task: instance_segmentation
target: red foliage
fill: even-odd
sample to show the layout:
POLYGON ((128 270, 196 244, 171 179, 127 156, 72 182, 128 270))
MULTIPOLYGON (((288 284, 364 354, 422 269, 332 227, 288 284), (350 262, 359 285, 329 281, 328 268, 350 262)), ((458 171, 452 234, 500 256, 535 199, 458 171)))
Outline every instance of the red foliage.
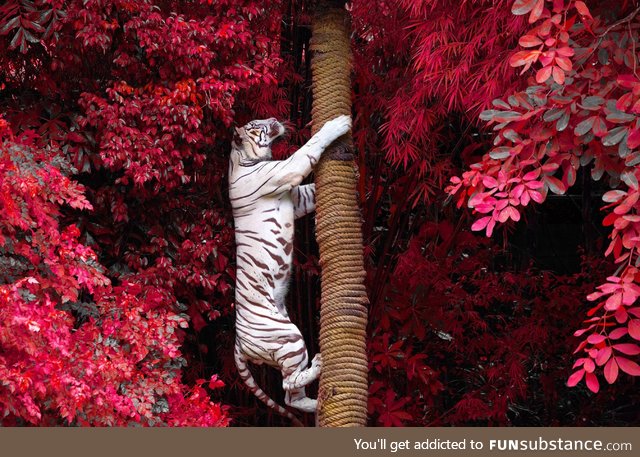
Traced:
MULTIPOLYGON (((193 371, 184 376, 185 355, 182 351, 189 319, 196 330, 204 326, 203 313, 213 320, 230 309, 232 234, 223 207, 209 204, 219 194, 226 163, 220 145, 241 103, 259 103, 265 99, 246 95, 256 87, 273 87, 280 61, 277 44, 272 38, 279 29, 279 14, 270 14, 260 2, 244 1, 199 2, 149 1, 12 0, 0 6, 0 75, 2 83, 2 159, 0 181, 2 288, 0 347, 0 405, 8 423, 54 424, 60 422, 98 425, 155 424, 178 425, 227 425, 227 409, 213 402, 193 371), (84 187, 68 177, 77 173, 84 187)), ((271 100, 278 91, 265 90, 260 95, 271 100)))
MULTIPOLYGON (((605 410, 630 394, 628 383, 600 395, 597 400, 572 393, 562 381, 570 375, 571 329, 580 325, 584 298, 610 265, 590 259, 574 275, 556 275, 523 265, 519 271, 499 258, 507 255, 463 231, 454 214, 439 211, 441 186, 461 161, 466 165, 478 160, 473 154, 485 148, 489 137, 476 126, 476 115, 483 109, 482 119, 496 112, 500 138, 516 155, 519 136, 545 145, 531 121, 541 116, 520 91, 525 81, 510 68, 525 56, 512 57, 517 44, 541 47, 552 83, 574 70, 564 31, 578 41, 588 34, 566 22, 553 30, 555 41, 532 35, 527 20, 544 22, 541 34, 555 23, 550 8, 586 8, 581 2, 554 1, 382 2, 372 9, 369 2, 353 2, 352 12, 356 29, 356 126, 353 131, 358 145, 366 252, 370 254, 369 283, 371 303, 371 413, 379 425, 476 424, 599 424, 625 420, 605 410), (426 222, 421 204, 426 201, 428 220, 444 220, 436 225, 426 222), (386 164, 404 166, 401 174, 386 164), (492 100, 513 93, 506 101, 492 100)), ((530 201, 543 202, 548 188, 561 189, 562 181, 551 175, 558 169, 566 169, 573 182, 577 178, 569 160, 552 169, 518 166, 502 155, 507 148, 494 150, 467 173, 461 197, 481 215, 472 228, 492 230, 497 222, 521 219, 522 213, 510 201, 526 206, 530 201), (482 191, 496 200, 483 201, 482 191), (514 195, 501 195, 507 187, 514 195)), ((609 2, 600 2, 609 14, 622 18, 632 9, 628 1, 612 10, 609 2)), ((462 187, 454 179, 450 192, 454 193, 462 187)), ((599 90, 592 77, 589 88, 599 90)), ((612 46, 606 39, 597 45, 612 46)), ((633 48, 627 38, 625 50, 633 48)))
POLYGON ((572 397, 563 382, 570 370, 571 349, 570 330, 567 326, 579 324, 583 297, 592 282, 601 279, 595 272, 602 268, 593 261, 586 262, 582 272, 574 276, 562 276, 531 268, 521 273, 509 272, 489 268, 500 251, 489 243, 448 222, 422 224, 419 233, 412 237, 405 252, 400 255, 385 294, 387 301, 373 310, 370 346, 372 383, 370 403, 370 412, 378 425, 552 425, 570 425, 576 410, 591 420, 599 420, 587 411, 591 400, 584 396, 572 397), (572 413, 563 418, 563 411, 572 413))
POLYGON ((576 332, 576 336, 587 335, 575 352, 583 354, 573 366, 579 369, 567 381, 571 387, 584 378, 590 391, 599 392, 599 383, 595 373, 596 367, 602 367, 607 381, 612 384, 618 377, 618 368, 630 375, 640 376, 640 366, 624 356, 640 354, 640 334, 635 330, 640 312, 636 300, 640 294, 637 250, 640 218, 637 214, 639 161, 638 123, 636 102, 640 81, 635 74, 637 59, 633 43, 639 38, 635 27, 640 9, 631 10, 631 5, 620 5, 621 20, 610 23, 592 14, 584 2, 524 0, 515 3, 512 10, 516 15, 529 14, 529 23, 537 25, 520 38, 519 44, 528 50, 515 52, 509 60, 512 67, 523 67, 522 73, 535 68, 535 77, 530 77, 527 89, 493 101, 494 108, 483 112, 481 118, 495 125, 496 136, 493 149, 460 178, 453 177, 448 192, 459 195, 458 207, 465 203, 482 215, 472 226, 472 230, 485 230, 490 237, 497 223, 520 220, 520 207, 526 207, 530 201, 542 203, 549 192, 562 195, 575 183, 579 166, 591 166, 591 177, 599 181, 604 175, 606 183, 611 188, 623 187, 605 193, 602 198, 607 204, 602 210, 611 210, 602 223, 606 226, 613 226, 610 245, 605 254, 612 254, 620 268, 587 299, 598 303, 589 312, 583 329, 576 332), (629 337, 621 346, 619 338, 629 337))
MULTIPOLYGON (((636 35, 632 2, 625 1, 613 9, 605 2, 522 0, 426 1, 354 0, 347 5, 354 23, 354 122, 371 312, 369 331, 371 422, 378 425, 544 425, 627 424, 639 420, 625 405, 638 401, 631 381, 619 373, 636 374, 639 336, 637 242, 637 98, 640 92, 630 34, 636 35), (516 260, 506 237, 501 248, 465 229, 465 218, 443 203, 446 180, 490 150, 447 189, 480 214, 471 228, 491 233, 499 223, 529 217, 523 208, 565 191, 577 180, 577 166, 590 164, 593 178, 608 177, 604 225, 612 227, 610 251, 623 268, 605 279, 610 263, 585 256, 579 270, 559 275, 516 260), (596 303, 581 335, 580 357, 571 376, 572 330, 581 325, 585 295, 596 303), (478 124, 478 116, 496 125, 496 145, 478 124), (608 8, 606 20, 597 18, 598 7, 608 8), (569 389, 569 385, 584 381, 587 388, 569 389), (526 68, 522 77, 511 66, 526 68), (599 385, 600 371, 609 383, 599 385)), ((309 2, 259 2, 252 0, 8 0, 0 6, 0 288, 0 409, 3 425, 227 425, 232 415, 236 424, 287 424, 269 416, 242 387, 232 363, 234 258, 232 222, 225 191, 230 125, 256 117, 290 118, 294 136, 275 153, 282 156, 308 138, 310 117, 309 2)), ((304 332, 311 351, 316 352, 317 254, 310 217, 297 226, 296 273, 291 289, 291 315, 304 332)), ((256 369, 258 380, 277 400, 281 379, 256 369)))
POLYGON ((225 409, 212 402, 200 387, 184 399, 185 387, 179 379, 180 357, 178 328, 188 326, 185 316, 170 311, 172 305, 159 296, 157 304, 142 287, 123 281, 121 286, 112 287, 93 249, 79 242, 80 233, 75 224, 60 228, 59 221, 60 204, 79 209, 92 209, 84 194, 84 188, 63 175, 59 167, 69 168, 60 156, 6 138, 2 145, 2 162, 0 166, 0 200, 4 216, 0 226, 2 257, 2 284, 0 288, 0 359, 0 406, 8 423, 56 424, 61 420, 82 425, 124 425, 135 422, 152 425, 162 423, 172 424, 225 425, 228 421, 225 409), (194 407, 202 409, 202 415, 185 417, 194 407))

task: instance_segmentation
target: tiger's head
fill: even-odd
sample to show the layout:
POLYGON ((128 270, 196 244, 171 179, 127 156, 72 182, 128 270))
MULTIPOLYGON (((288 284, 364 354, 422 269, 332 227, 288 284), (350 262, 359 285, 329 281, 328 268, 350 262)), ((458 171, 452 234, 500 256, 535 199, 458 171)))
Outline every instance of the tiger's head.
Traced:
POLYGON ((271 145, 274 140, 284 134, 286 130, 284 126, 273 117, 268 119, 251 121, 242 127, 235 128, 236 136, 235 134, 234 142, 243 162, 257 162, 272 159, 271 145))

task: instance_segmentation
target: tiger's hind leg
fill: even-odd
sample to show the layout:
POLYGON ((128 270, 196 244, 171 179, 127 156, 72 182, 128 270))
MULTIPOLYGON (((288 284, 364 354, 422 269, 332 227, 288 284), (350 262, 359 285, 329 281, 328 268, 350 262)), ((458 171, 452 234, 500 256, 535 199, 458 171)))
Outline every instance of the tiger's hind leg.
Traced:
POLYGON ((317 408, 317 400, 309 398, 306 395, 305 388, 301 388, 297 389, 286 391, 285 396, 285 404, 291 407, 295 408, 304 412, 311 413, 315 412, 317 408))
POLYGON ((275 359, 280 367, 283 378, 283 388, 285 392, 285 402, 287 405, 305 412, 315 412, 317 401, 306 396, 304 387, 317 379, 320 373, 322 365, 320 353, 315 356, 310 367, 308 367, 308 354, 302 336, 298 335, 299 337, 285 344, 276 352, 275 359))
MULTIPOLYGON (((290 406, 305 412, 316 412, 317 400, 306 397, 305 386, 317 379, 321 371, 322 361, 319 353, 314 358, 310 368, 300 368, 288 374, 283 373, 284 377, 283 382, 283 387, 285 391, 285 403, 290 406)), ((305 367, 307 358, 305 353, 305 363, 300 366, 305 367)))
POLYGON ((291 372, 283 372, 284 379, 283 380, 283 387, 285 391, 288 391, 304 387, 318 378, 320 374, 322 366, 321 354, 317 353, 312 362, 311 367, 306 368, 308 358, 305 353, 304 363, 299 364, 299 368, 291 372))

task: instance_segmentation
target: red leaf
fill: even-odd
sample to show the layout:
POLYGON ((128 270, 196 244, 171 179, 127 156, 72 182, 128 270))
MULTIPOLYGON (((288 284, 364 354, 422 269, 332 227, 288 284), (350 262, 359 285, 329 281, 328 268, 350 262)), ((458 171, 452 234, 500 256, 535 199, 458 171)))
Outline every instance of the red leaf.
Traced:
POLYGON ((635 339, 640 341, 640 319, 631 319, 628 324, 628 331, 630 336, 635 339))
POLYGON ((595 345, 600 343, 604 341, 606 338, 604 335, 600 334, 591 334, 587 339, 588 342, 595 345))
POLYGON ((602 200, 608 203, 616 202, 620 200, 628 194, 624 191, 618 190, 613 190, 607 192, 603 195, 602 200))
POLYGON ((526 64, 535 62, 540 54, 540 51, 533 50, 535 51, 520 51, 516 53, 510 58, 509 62, 510 66, 515 67, 521 66, 526 64))
POLYGON ((472 226, 471 229, 473 231, 479 231, 484 229, 492 218, 492 216, 487 216, 477 220, 472 226))
POLYGON ((614 224, 615 222, 619 217, 620 216, 614 213, 609 213, 603 220, 602 225, 606 227, 606 226, 610 226, 614 224))
POLYGON ((593 127, 593 133, 598 137, 604 137, 608 132, 608 130, 605 121, 601 117, 597 117, 594 122, 593 127))
POLYGON ((616 329, 609 333, 609 336, 608 334, 610 340, 617 340, 621 338, 627 334, 628 332, 627 328, 622 327, 616 329))
POLYGON ((623 75, 619 75, 617 79, 617 83, 623 88, 632 89, 639 84, 640 84, 640 81, 632 74, 627 74, 623 75))
POLYGON ((538 45, 542 44, 542 39, 541 41, 538 37, 531 35, 523 35, 519 40, 520 47, 521 46, 527 48, 538 46, 538 45))
POLYGON ((566 46, 563 47, 559 48, 556 51, 559 56, 566 57, 570 57, 576 54, 573 48, 566 46))
POLYGON ((572 64, 571 60, 565 57, 557 56, 555 59, 555 63, 556 63, 558 67, 567 72, 570 72, 572 69, 572 64))
POLYGON ((587 387, 594 393, 598 393, 600 387, 599 384, 597 377, 592 373, 586 373, 585 379, 587 387))
POLYGON ((585 359, 583 366, 584 370, 588 373, 592 373, 595 369, 595 365, 592 359, 588 358, 589 359, 585 359))
POLYGON ((548 187, 553 193, 563 195, 566 191, 566 187, 564 183, 558 179, 552 176, 546 176, 542 179, 547 185, 548 187))
POLYGON ((612 346, 613 348, 614 349, 618 351, 623 353, 623 354, 632 356, 640 354, 640 347, 637 345, 633 343, 625 343, 623 344, 617 344, 612 346))
POLYGON ((625 308, 623 307, 619 307, 616 311, 614 315, 615 318, 618 323, 622 324, 626 322, 628 318, 628 315, 625 308))
POLYGON ((593 324, 588 327, 583 329, 578 330, 574 332, 574 336, 578 337, 582 335, 591 329, 596 325, 594 324, 593 324))
POLYGON ((509 206, 505 208, 501 214, 501 217, 504 213, 504 220, 499 220, 502 222, 506 221, 509 218, 516 222, 520 220, 520 214, 518 210, 512 206, 509 206))
POLYGON ((575 2, 575 6, 577 10, 582 16, 591 17, 592 17, 590 12, 588 8, 584 2, 579 0, 575 2))
POLYGON ((620 369, 626 373, 633 376, 640 376, 640 367, 637 363, 626 358, 618 356, 615 359, 620 369))
POLYGON ((210 379, 210 380, 208 384, 209 388, 213 390, 224 387, 226 385, 225 384, 222 380, 221 381, 215 373, 210 379))
POLYGON ((531 11, 536 4, 536 0, 516 0, 513 5, 511 11, 515 15, 522 15, 526 14, 531 11))
POLYGON ((556 83, 561 85, 564 84, 565 80, 565 74, 563 70, 559 67, 557 66, 553 66, 553 70, 552 72, 553 78, 556 83))
POLYGON ((545 197, 543 194, 537 191, 533 191, 531 189, 528 193, 532 200, 536 202, 537 203, 541 203, 544 201, 545 197))
POLYGON ((640 147, 640 129, 633 129, 629 134, 627 140, 627 146, 631 149, 636 149, 639 145, 640 147))
POLYGON ((541 84, 547 81, 551 75, 552 73, 553 68, 551 66, 547 66, 542 68, 536 73, 536 82, 540 83, 541 84))
POLYGON ((605 378, 609 384, 613 384, 618 376, 618 366, 615 359, 611 358, 607 363, 604 368, 604 374, 605 378))
POLYGON ((572 374, 568 379, 567 384, 568 387, 573 387, 578 384, 583 377, 585 373, 584 369, 580 369, 572 374))
POLYGON ((609 360, 612 354, 612 350, 611 347, 607 346, 598 351, 595 361, 598 366, 601 366, 609 360))
POLYGON ((619 204, 615 209, 614 207, 614 213, 619 215, 623 215, 629 212, 633 208, 640 198, 640 194, 637 192, 631 191, 625 199, 621 202, 619 204))
POLYGON ((537 21, 541 16, 543 12, 544 8, 544 0, 537 0, 533 9, 532 10, 528 21, 531 24, 537 21))
POLYGON ((620 111, 625 111, 630 107, 633 100, 633 94, 632 92, 628 92, 623 95, 617 100, 616 105, 616 109, 620 111))

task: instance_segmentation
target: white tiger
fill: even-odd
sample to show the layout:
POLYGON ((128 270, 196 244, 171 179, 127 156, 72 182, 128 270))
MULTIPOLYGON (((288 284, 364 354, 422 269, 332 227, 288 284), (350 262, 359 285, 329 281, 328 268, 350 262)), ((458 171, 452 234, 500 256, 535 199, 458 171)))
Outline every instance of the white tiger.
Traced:
POLYGON ((268 397, 256 383, 247 366, 247 360, 256 364, 264 363, 279 368, 282 374, 286 405, 308 412, 315 412, 317 400, 306 397, 305 386, 318 378, 322 366, 320 354, 316 354, 309 368, 307 349, 300 331, 289 319, 285 304, 292 263, 294 220, 315 210, 315 186, 299 184, 309 174, 323 152, 334 140, 347 133, 351 126, 350 116, 339 116, 325 124, 309 141, 286 160, 272 161, 271 143, 285 132, 284 126, 275 119, 255 120, 236 130, 230 158, 229 173, 229 192, 234 216, 237 257, 237 267, 235 297, 236 317, 236 338, 234 352, 235 360, 240 376, 252 392, 268 406, 300 425, 295 416, 268 397))

